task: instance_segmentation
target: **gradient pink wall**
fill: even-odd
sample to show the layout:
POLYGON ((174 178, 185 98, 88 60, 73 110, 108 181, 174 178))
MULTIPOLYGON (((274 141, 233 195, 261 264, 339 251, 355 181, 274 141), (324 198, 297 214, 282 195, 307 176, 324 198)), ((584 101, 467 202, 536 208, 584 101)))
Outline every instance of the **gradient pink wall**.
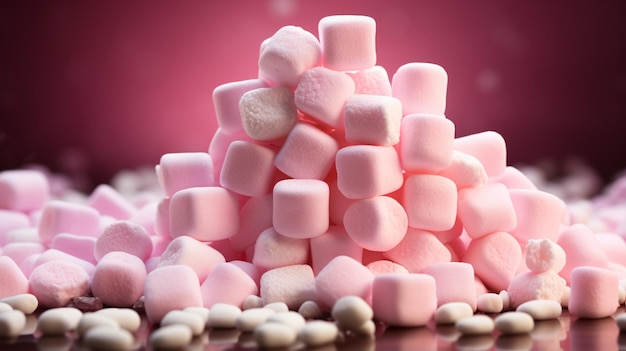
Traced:
POLYGON ((13 168, 29 162, 42 162, 61 172, 71 166, 60 161, 70 150, 81 150, 96 182, 105 181, 119 169, 156 164, 163 152, 206 151, 215 127, 211 92, 218 84, 255 77, 259 43, 285 24, 297 24, 317 35, 318 19, 330 14, 364 14, 376 18, 378 61, 392 75, 400 65, 418 60, 441 64, 449 73, 448 117, 456 123, 458 136, 486 130, 497 130, 507 141, 510 164, 579 154, 607 176, 626 167, 626 2, 620 0, 591 2, 556 1, 433 1, 411 0, 367 1, 242 0, 218 1, 113 1, 5 1, 0 4, 1 51, 0 58, 0 169, 13 168))

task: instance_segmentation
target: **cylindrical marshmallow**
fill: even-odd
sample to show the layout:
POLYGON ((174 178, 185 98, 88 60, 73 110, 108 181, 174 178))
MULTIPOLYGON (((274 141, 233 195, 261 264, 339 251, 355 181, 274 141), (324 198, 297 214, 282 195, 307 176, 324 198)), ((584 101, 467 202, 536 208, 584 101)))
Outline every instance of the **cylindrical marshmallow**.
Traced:
POLYGON ((228 262, 217 264, 207 278, 201 285, 201 290, 204 306, 210 308, 217 303, 225 303, 237 306, 241 308, 246 297, 250 295, 257 295, 259 291, 255 281, 245 272, 236 265, 228 262))
POLYGON ((260 196, 267 193, 271 190, 271 182, 275 173, 274 161, 275 151, 267 147, 245 141, 234 141, 229 146, 221 169, 220 178, 220 184, 225 188, 235 193, 251 197, 256 196, 260 196))
POLYGON ((520 242, 524 243, 529 239, 539 239, 546 238, 554 241, 558 240, 563 220, 567 213, 566 205, 563 200, 554 195, 544 191, 523 189, 510 189, 509 191, 511 200, 517 217, 517 226, 509 232, 520 242))
POLYGON ((492 177, 500 175, 504 172, 507 166, 507 152, 505 140, 500 134, 494 131, 485 131, 461 137, 455 139, 454 144, 455 150, 474 156, 482 163, 488 176, 492 177))
POLYGON ((40 171, 23 169, 24 170, 8 170, 0 172, 0 209, 4 209, 27 212, 42 208, 48 200, 50 195, 50 186, 48 180, 44 174, 40 171))
POLYGON ((158 323, 169 311, 189 307, 199 307, 203 306, 200 283, 196 274, 190 267, 183 265, 173 265, 158 268, 154 270, 147 275, 144 291, 144 303, 146 315, 149 321, 153 323, 158 323))
POLYGON ((258 237, 254 246, 254 253, 252 259, 252 264, 265 270, 291 265, 308 263, 309 259, 309 241, 305 239, 294 238, 279 234, 274 228, 270 227, 263 231, 258 237))
POLYGON ((500 231, 508 232, 516 228, 517 222, 516 214, 507 188, 501 184, 490 184, 485 186, 468 188, 460 190, 458 194, 458 216, 468 234, 471 238, 478 238, 487 234, 500 231))
POLYGON ((150 257, 153 249, 153 244, 150 236, 146 230, 140 225, 127 221, 117 221, 104 228, 102 232, 97 239, 94 248, 94 256, 98 261, 105 255, 110 252, 117 251, 122 251, 136 256, 144 261, 150 257))
POLYGON ((507 288, 511 308, 516 308, 523 303, 529 301, 537 299, 543 299, 557 301, 560 303, 567 287, 564 279, 560 277, 557 273, 552 271, 536 272, 529 271, 523 273, 517 274, 510 282, 507 288))
POLYGON ((172 240, 161 255, 159 260, 158 267, 177 265, 185 265, 191 268, 197 275, 200 282, 204 281, 213 269, 219 264, 225 262, 224 256, 218 251, 212 247, 189 236, 181 236, 172 240))
POLYGON ((100 298, 105 305, 116 307, 131 307, 143 295, 145 282, 147 274, 146 268, 142 260, 136 256, 125 252, 116 251, 108 253, 101 258, 97 265, 91 281, 91 289, 94 296, 100 298))
POLYGON ((179 153, 168 153, 161 156, 160 162, 156 169, 157 175, 166 196, 171 197, 178 191, 184 189, 194 187, 202 187, 214 185, 214 177, 213 162, 211 157, 208 153, 200 152, 183 152, 179 153))
POLYGON ((476 290, 467 288, 474 285, 475 279, 474 270, 471 264, 463 262, 446 262, 431 264, 425 268, 424 273, 430 275, 435 279, 436 283, 437 296, 438 306, 452 302, 466 302, 475 312, 477 305, 477 301, 476 290))
POLYGON ((408 228, 408 220, 407 215, 402 205, 392 198, 387 196, 378 196, 354 202, 345 212, 343 221, 345 229, 352 239, 356 243, 365 249, 375 251, 386 251, 391 249, 397 245, 404 237, 408 228))
POLYGON ((403 192, 403 203, 408 215, 409 227, 426 230, 437 231, 443 231, 451 229, 455 224, 457 216, 457 189, 455 184, 449 179, 441 176, 428 174, 416 174, 408 177, 405 181, 403 192))
POLYGON ((324 66, 337 71, 350 71, 367 69, 373 67, 376 63, 376 47, 375 43, 376 29, 376 23, 374 19, 368 16, 350 15, 335 15, 322 18, 318 24, 318 31, 322 48, 323 62, 324 66))
POLYGON ((583 318, 603 318, 611 315, 617 310, 619 303, 618 277, 615 273, 605 269, 594 267, 582 266, 574 269, 571 275, 571 292, 568 307, 570 313, 575 316, 583 318))
POLYGON ((402 101, 404 115, 425 113, 427 114, 442 115, 445 113, 448 76, 446 72, 441 66, 431 63, 414 62, 405 64, 398 69, 392 78, 392 95, 402 101))
POLYGON ((345 72, 355 81, 355 94, 366 94, 384 96, 391 96, 391 83, 387 72, 385 68, 381 66, 376 66, 355 72, 345 72))
POLYGON ((347 141, 360 144, 368 144, 386 146, 395 145, 400 141, 400 137, 402 114, 402 107, 401 102, 397 99, 389 96, 385 96, 358 94, 348 98, 345 105, 344 119, 345 127, 345 137, 347 141))
POLYGON ((306 265, 294 265, 276 268, 267 271, 261 277, 259 290, 261 298, 264 305, 276 302, 280 302, 285 303, 290 310, 296 310, 306 301, 317 299, 316 288, 316 280, 313 272, 310 266, 306 265))
POLYGON ((372 295, 372 282, 374 278, 373 273, 359 262, 347 256, 337 256, 328 263, 318 274, 315 278, 315 285, 319 301, 327 307, 333 306, 336 301, 342 297, 351 295, 355 295, 363 298, 366 302, 371 303, 372 295))
POLYGON ((346 232, 344 226, 331 225, 326 233, 310 239, 311 265, 316 275, 322 269, 334 258, 341 255, 348 256, 360 262, 362 260, 363 248, 356 243, 346 232))
POLYGON ((298 120, 298 113, 294 101, 294 94, 292 90, 287 87, 283 87, 264 88, 254 89, 244 94, 239 102, 242 124, 245 131, 253 140, 264 141, 271 141, 285 137, 298 120))
POLYGON ((40 305, 52 308, 65 306, 75 297, 86 295, 89 291, 90 285, 90 278, 86 271, 78 265, 72 262, 63 260, 54 260, 37 266, 32 272, 29 279, 29 289, 31 293, 37 297, 40 305))
POLYGON ((275 230, 279 233, 288 237, 303 239, 304 238, 311 238, 322 234, 328 230, 329 224, 329 187, 324 181, 313 179, 285 179, 275 184, 273 194, 273 225, 275 230))
POLYGON ((46 204, 43 208, 39 225, 39 235, 41 242, 45 245, 49 245, 56 234, 61 233, 68 233, 96 237, 100 231, 100 214, 94 209, 84 205, 66 202, 58 200, 54 200, 46 204))
POLYGON ((574 224, 561 231, 557 244, 565 251, 566 257, 565 265, 558 274, 570 283, 570 274, 576 267, 583 266, 592 266, 602 268, 608 268, 609 264, 608 257, 599 244, 594 234, 589 227, 583 224, 574 224))
POLYGON ((132 204, 121 194, 117 190, 111 186, 106 184, 101 184, 92 192, 87 200, 87 204, 97 210, 102 215, 107 215, 119 220, 124 220, 128 219, 137 212, 137 208, 132 204))
POLYGON ((247 92, 256 89, 267 87, 267 83, 259 79, 250 79, 248 80, 231 82, 220 85, 213 90, 212 97, 215 108, 216 119, 220 130, 224 133, 229 134, 235 134, 243 131, 242 122, 239 105, 241 97, 247 92))
POLYGON ((0 273, 0 298, 4 298, 20 294, 28 293, 29 288, 29 283, 27 278, 16 263, 10 257, 0 256, 0 273))
POLYGON ((454 123, 442 115, 419 114, 412 114, 404 117, 401 123, 400 149, 399 154, 403 169, 410 173, 435 173, 445 169, 451 164, 453 157, 453 152, 455 129, 454 123))
POLYGON ((434 315, 437 308, 437 302, 436 281, 432 276, 425 274, 405 274, 397 273, 395 274, 385 274, 374 277, 372 287, 372 306, 374 313, 374 318, 390 325, 404 327, 412 327, 423 326, 430 322, 434 315))
POLYGON ((435 235, 429 232, 416 229, 409 228, 407 233, 399 244, 390 250, 383 252, 384 257, 389 259, 407 268, 412 273, 422 273, 426 267, 433 264, 446 262, 450 262, 451 258, 451 254, 447 247, 439 241, 435 235))

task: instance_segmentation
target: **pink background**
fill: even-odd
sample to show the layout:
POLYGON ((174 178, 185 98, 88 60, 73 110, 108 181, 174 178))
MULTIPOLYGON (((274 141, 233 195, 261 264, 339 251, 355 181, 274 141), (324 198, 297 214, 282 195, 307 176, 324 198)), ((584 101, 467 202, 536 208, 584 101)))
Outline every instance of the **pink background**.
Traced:
POLYGON ((364 14, 376 18, 378 62, 392 75, 401 64, 418 61, 442 64, 449 76, 447 117, 456 123, 457 136, 488 130, 498 130, 507 141, 510 164, 579 154, 607 177, 626 167, 626 141, 624 137, 626 112, 626 2, 620 0, 588 2, 564 1, 442 1, 438 0, 338 1, 271 0, 187 1, 112 1, 4 1, 0 3, 0 169, 14 168, 30 162, 41 162, 60 172, 78 166, 88 171, 97 185, 121 169, 156 164, 163 153, 183 151, 206 151, 215 127, 211 92, 218 84, 256 77, 259 44, 283 25, 296 24, 317 35, 317 22, 324 16, 334 14, 364 14))

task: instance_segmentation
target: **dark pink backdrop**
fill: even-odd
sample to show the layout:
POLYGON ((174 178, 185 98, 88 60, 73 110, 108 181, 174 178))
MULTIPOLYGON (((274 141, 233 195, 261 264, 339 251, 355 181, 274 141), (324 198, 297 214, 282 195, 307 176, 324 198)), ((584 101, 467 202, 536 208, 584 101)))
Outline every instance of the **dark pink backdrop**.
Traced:
POLYGON ((576 155, 582 156, 607 177, 626 167, 626 16, 625 1, 511 1, 333 0, 115 1, 4 1, 0 3, 0 169, 14 168, 33 161, 48 164, 53 170, 64 171, 71 167, 62 155, 77 155, 96 182, 106 181, 119 169, 156 164, 163 152, 206 151, 215 127, 211 92, 218 84, 255 77, 259 43, 285 24, 297 24, 317 35, 317 22, 324 16, 334 14, 364 14, 376 18, 378 61, 392 75, 400 65, 418 60, 441 64, 449 73, 448 117, 456 123, 458 136, 494 129, 506 137, 510 164, 576 155))

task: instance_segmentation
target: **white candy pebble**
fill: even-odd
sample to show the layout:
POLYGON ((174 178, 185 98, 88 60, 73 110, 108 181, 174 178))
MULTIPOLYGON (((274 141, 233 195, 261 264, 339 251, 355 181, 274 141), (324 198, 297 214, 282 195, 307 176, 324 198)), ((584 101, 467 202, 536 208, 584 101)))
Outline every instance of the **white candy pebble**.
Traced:
POLYGON ((2 312, 14 310, 12 309, 14 308, 10 305, 6 303, 0 302, 0 313, 2 312))
POLYGON ((562 308, 561 303, 553 300, 538 299, 525 302, 518 306, 516 310, 518 312, 523 312, 531 316, 535 320, 542 320, 555 319, 559 318, 562 312, 562 308))
POLYGON ((502 312, 504 307, 504 303, 501 295, 494 293, 487 293, 477 296, 477 310, 484 313, 498 313, 502 312))
POLYGON ((260 348, 283 348, 288 347, 295 343, 298 335, 295 330, 295 329, 287 325, 280 323, 265 323, 255 328, 254 332, 255 340, 260 348))
POLYGON ((134 310, 127 308, 105 308, 94 312, 96 313, 104 315, 117 321, 120 327, 131 332, 138 330, 141 325, 141 316, 134 310))
POLYGON ((493 319, 488 316, 484 315, 477 314, 469 317, 462 318, 456 321, 455 327, 461 334, 468 335, 478 335, 489 334, 493 332, 495 326, 493 319))
POLYGON ((29 293, 20 294, 0 299, 0 302, 5 303, 9 305, 14 309, 22 311, 25 314, 32 314, 37 308, 39 304, 37 298, 33 295, 29 293))
POLYGON ((501 290, 503 291, 500 291, 499 295, 502 299, 503 305, 503 311, 505 311, 509 309, 510 307, 510 300, 508 292, 505 290, 501 290))
POLYGON ((189 344, 193 338, 193 334, 190 328, 184 325, 178 324, 174 324, 161 327, 155 330, 149 335, 148 342, 151 347, 156 350, 165 349, 179 349, 183 348, 189 344))
POLYGON ((263 307, 263 303, 261 297, 260 297, 256 295, 248 295, 244 300, 242 305, 242 309, 244 310, 252 308, 256 308, 263 307))
POLYGON ((435 312, 434 319, 437 324, 453 324, 459 319, 472 316, 474 314, 472 307, 468 303, 464 302, 449 302, 439 306, 435 312))
POLYGON ((534 321, 532 316, 526 313, 514 311, 515 312, 506 312, 499 315, 494 319, 495 328, 503 334, 509 335, 510 334, 518 334, 529 333, 534 327, 534 321))
POLYGON ((134 337, 132 333, 125 329, 107 326, 99 326, 90 329, 86 332, 83 338, 84 344, 93 350, 132 350, 134 343, 134 337))
POLYGON ((318 319, 322 317, 323 313, 321 309, 318 304, 314 301, 306 301, 299 307, 298 312, 306 319, 318 319))
POLYGON ((26 316, 22 311, 18 310, 10 310, 6 311, 0 312, 0 338, 11 338, 16 337, 19 335, 26 325, 26 316))
POLYGON ((72 307, 60 307, 46 310, 47 311, 42 312, 38 319, 37 329, 44 335, 53 336, 63 335, 68 332, 76 329, 83 315, 81 311, 72 307))
POLYGON ((361 327, 364 323, 373 318, 373 311, 370 305, 361 298, 357 296, 344 296, 335 302, 331 311, 332 318, 337 322, 339 328, 345 330, 352 330, 361 327))
POLYGON ((240 308, 237 306, 221 303, 217 303, 210 308, 209 317, 207 324, 208 327, 217 328, 236 328, 236 321, 238 317, 242 312, 240 308))
POLYGON ((236 328, 244 332, 249 332, 253 331, 256 327, 263 323, 272 315, 276 313, 274 310, 267 308, 252 308, 245 310, 237 317, 236 322, 236 328))
POLYGON ((199 315, 191 312, 179 310, 172 310, 166 314, 160 322, 160 327, 171 325, 180 324, 189 327, 195 337, 196 336, 200 335, 204 332, 206 324, 203 318, 199 315))
POLYGON ((303 316, 296 312, 292 311, 285 312, 281 312, 273 314, 267 318, 266 323, 280 323, 288 326, 294 329, 295 333, 299 333, 306 323, 306 321, 303 316))
POLYGON ((286 303, 282 302, 272 302, 274 303, 269 303, 264 305, 263 308, 268 308, 273 310, 277 313, 281 312, 285 312, 289 311, 289 308, 286 303))
POLYGON ((376 325, 373 320, 368 320, 359 327, 352 330, 354 333, 365 336, 372 336, 375 334, 376 330, 376 325))
POLYGON ((626 290, 621 284, 618 288, 619 290, 619 304, 623 306, 626 301, 626 290))
POLYGON ((339 330, 335 323, 321 320, 316 320, 307 322, 300 332, 300 339, 306 346, 311 347, 326 345, 334 342, 337 338, 339 334, 339 330))
POLYGON ((203 319, 205 326, 208 321, 208 320, 210 309, 206 307, 194 306, 190 307, 187 307, 182 310, 188 312, 195 314, 199 316, 203 319))
POLYGON ((114 319, 104 315, 91 312, 89 313, 84 313, 79 322, 77 326, 76 331, 78 335, 82 336, 89 330, 96 327, 102 326, 115 327, 119 327, 119 323, 114 319))

